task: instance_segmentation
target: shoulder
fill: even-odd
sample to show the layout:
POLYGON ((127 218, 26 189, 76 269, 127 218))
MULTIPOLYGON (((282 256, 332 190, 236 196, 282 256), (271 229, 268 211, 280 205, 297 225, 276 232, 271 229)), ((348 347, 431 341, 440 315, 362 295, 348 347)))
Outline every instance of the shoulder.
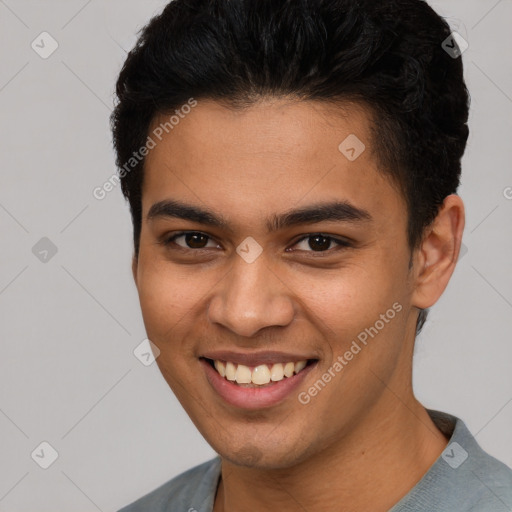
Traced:
POLYGON ((427 410, 436 425, 449 440, 445 449, 437 460, 420 481, 390 512, 450 512, 456 510, 462 512, 512 512, 512 469, 483 450, 462 420, 451 415, 437 411, 427 410))
POLYGON ((481 449, 472 455, 473 460, 468 466, 468 477, 473 484, 470 494, 472 498, 471 505, 471 512, 508 512, 512 511, 512 469, 481 449))
POLYGON ((173 510, 177 510, 202 512, 202 510, 211 510, 220 474, 220 457, 211 460, 187 470, 131 504, 119 510, 118 512, 169 512, 173 510))
MULTIPOLYGON (((510 512, 512 508, 512 469, 482 449, 462 420, 456 418, 456 425, 454 435, 442 455, 452 481, 465 490, 466 499, 469 510, 473 512, 510 512), (459 462, 455 459, 460 456, 459 462), (455 457, 451 458, 452 453, 455 457)), ((464 501, 463 494, 460 501, 464 501)))

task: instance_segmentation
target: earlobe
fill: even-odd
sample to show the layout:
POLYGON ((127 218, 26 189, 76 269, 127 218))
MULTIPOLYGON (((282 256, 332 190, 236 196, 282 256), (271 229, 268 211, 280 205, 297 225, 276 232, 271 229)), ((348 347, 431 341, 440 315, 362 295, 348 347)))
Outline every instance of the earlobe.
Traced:
POLYGON ((421 309, 429 308, 437 301, 444 291, 454 271, 460 250, 465 221, 464 205, 462 199, 458 196, 453 194, 446 197, 434 221, 427 230, 416 258, 416 272, 413 296, 413 305, 421 309))

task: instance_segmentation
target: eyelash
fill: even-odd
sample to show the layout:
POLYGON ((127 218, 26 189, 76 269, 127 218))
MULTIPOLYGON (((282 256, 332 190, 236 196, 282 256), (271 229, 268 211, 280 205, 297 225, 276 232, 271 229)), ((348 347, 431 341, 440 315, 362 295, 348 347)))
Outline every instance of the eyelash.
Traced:
MULTIPOLYGON (((211 249, 206 247, 202 248, 195 248, 185 247, 175 244, 175 240, 180 237, 190 234, 195 234, 204 236, 208 238, 208 241, 213 240, 211 236, 199 231, 184 231, 175 234, 170 237, 164 239, 161 243, 165 246, 171 248, 172 245, 177 246, 179 250, 188 251, 193 251, 195 252, 206 249, 211 249)), ((321 233, 310 233, 297 240, 293 245, 294 246, 305 240, 316 236, 320 236, 333 242, 338 245, 338 249, 354 247, 351 243, 346 240, 336 238, 332 236, 321 233)), ((324 251, 315 251, 311 250, 307 251, 299 250, 303 252, 315 254, 332 254, 333 249, 331 248, 324 251)))

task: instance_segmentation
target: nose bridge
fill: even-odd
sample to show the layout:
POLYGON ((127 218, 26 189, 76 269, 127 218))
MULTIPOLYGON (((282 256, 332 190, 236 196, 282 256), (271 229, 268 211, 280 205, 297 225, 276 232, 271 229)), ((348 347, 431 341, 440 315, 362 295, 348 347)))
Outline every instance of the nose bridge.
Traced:
POLYGON ((285 326, 293 320, 294 313, 293 302, 285 287, 270 268, 265 258, 261 256, 254 261, 249 263, 237 255, 231 270, 221 282, 209 305, 208 315, 211 322, 223 325, 239 335, 248 337, 252 336, 265 327, 272 326, 285 326))

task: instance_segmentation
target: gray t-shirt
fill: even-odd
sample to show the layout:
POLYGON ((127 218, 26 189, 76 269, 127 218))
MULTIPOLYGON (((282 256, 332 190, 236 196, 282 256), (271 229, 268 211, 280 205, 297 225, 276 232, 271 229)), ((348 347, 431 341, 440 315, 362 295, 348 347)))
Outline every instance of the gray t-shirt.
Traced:
MULTIPOLYGON (((436 411, 428 410, 429 415, 437 426, 450 440, 445 450, 415 486, 388 512, 512 512, 512 470, 482 450, 463 422, 454 416, 436 411)), ((212 512, 221 468, 221 459, 217 457, 179 475, 130 505, 118 512, 212 512)))

